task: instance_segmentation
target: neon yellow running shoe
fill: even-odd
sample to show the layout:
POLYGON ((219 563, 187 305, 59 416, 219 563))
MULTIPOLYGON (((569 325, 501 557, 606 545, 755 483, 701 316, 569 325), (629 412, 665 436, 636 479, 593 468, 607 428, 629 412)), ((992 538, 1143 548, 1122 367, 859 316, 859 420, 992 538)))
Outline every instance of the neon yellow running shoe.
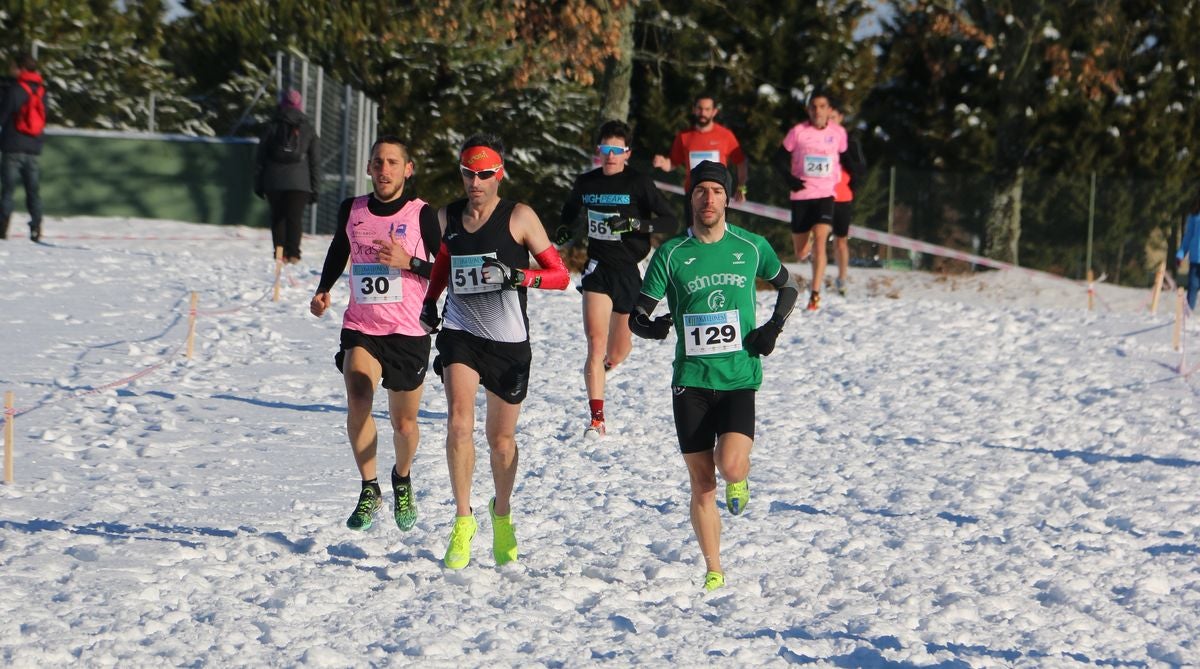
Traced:
POLYGON ((726 496, 727 508, 731 514, 738 515, 743 511, 748 504, 750 496, 747 479, 739 482, 731 482, 726 484, 726 496))
POLYGON ((509 515, 501 516, 496 515, 494 510, 495 497, 489 503, 489 514, 491 519, 493 531, 493 552, 497 567, 517 560, 518 556, 518 550, 514 527, 511 521, 511 509, 509 515))
POLYGON ((709 592, 710 592, 725 586, 725 580, 722 572, 708 571, 705 576, 704 589, 709 592))
POLYGON ((468 565, 470 557, 471 542, 477 530, 477 523, 473 515, 469 516, 456 516, 454 526, 450 536, 448 547, 443 562, 449 569, 461 569, 468 565))

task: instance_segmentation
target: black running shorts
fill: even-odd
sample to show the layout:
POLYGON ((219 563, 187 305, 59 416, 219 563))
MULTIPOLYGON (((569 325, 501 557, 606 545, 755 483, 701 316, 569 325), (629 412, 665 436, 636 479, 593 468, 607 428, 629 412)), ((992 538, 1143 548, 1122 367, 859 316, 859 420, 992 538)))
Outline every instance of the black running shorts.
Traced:
POLYGON ((805 200, 791 200, 791 229, 794 234, 805 234, 811 231, 814 226, 818 224, 831 225, 834 217, 834 201, 833 197, 805 200))
POLYGON ((673 391, 673 411, 680 451, 685 454, 703 452, 714 448, 719 435, 731 432, 744 434, 753 439, 755 422, 755 390, 749 389, 722 391, 699 388, 674 386, 673 391))
POLYGON ((845 238, 849 236, 849 231, 853 214, 853 200, 843 202, 835 202, 834 210, 834 214, 832 222, 833 228, 833 235, 838 238, 845 238))
POLYGON ((520 404, 527 395, 531 361, 531 348, 528 340, 521 342, 498 342, 476 336, 461 330, 443 329, 437 336, 436 347, 439 353, 442 368, 446 369, 452 364, 464 364, 479 373, 482 386, 509 404, 520 404))
POLYGON ((392 391, 413 391, 423 384, 428 363, 430 348, 430 339, 429 335, 411 336, 401 334, 381 335, 370 335, 349 329, 341 329, 340 349, 335 356, 335 364, 338 370, 342 372, 346 353, 353 347, 361 347, 379 362, 382 368, 382 387, 392 391))
POLYGON ((623 266, 600 263, 590 259, 581 278, 581 289, 585 291, 606 294, 613 300, 613 313, 628 314, 632 312, 640 293, 642 281, 638 267, 634 265, 623 266))

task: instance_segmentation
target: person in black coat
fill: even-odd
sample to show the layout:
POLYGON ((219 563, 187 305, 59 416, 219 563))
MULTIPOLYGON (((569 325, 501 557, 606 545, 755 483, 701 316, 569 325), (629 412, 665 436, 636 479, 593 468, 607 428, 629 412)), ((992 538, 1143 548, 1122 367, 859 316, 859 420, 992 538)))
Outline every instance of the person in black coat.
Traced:
POLYGON ((285 260, 290 263, 300 262, 301 254, 302 215, 306 204, 317 204, 319 188, 319 143, 314 127, 302 110, 303 106, 302 97, 298 91, 288 90, 282 98, 278 109, 266 127, 257 151, 254 190, 257 196, 266 198, 270 211, 273 253, 275 247, 282 247, 285 260))
POLYGON ((44 125, 44 83, 41 76, 36 70, 36 61, 31 55, 25 54, 16 58, 11 64, 11 74, 13 78, 0 97, 0 180, 0 239, 6 238, 10 218, 15 208, 14 195, 18 178, 23 183, 26 195, 26 203, 30 216, 30 238, 36 242, 40 240, 42 228, 42 206, 39 189, 39 169, 38 160, 43 148, 44 134, 42 127, 31 130, 26 123, 18 122, 22 109, 36 95, 42 100, 40 120, 44 125))

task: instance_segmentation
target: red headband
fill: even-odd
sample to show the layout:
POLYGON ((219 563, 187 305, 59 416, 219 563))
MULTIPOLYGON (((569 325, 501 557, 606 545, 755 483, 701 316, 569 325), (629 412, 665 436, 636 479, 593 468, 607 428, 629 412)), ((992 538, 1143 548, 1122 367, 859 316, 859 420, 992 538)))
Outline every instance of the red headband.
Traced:
POLYGON ((503 165, 503 161, 500 155, 494 150, 486 146, 472 146, 463 150, 460 159, 461 164, 465 167, 474 171, 493 170, 497 170, 501 169, 503 165))

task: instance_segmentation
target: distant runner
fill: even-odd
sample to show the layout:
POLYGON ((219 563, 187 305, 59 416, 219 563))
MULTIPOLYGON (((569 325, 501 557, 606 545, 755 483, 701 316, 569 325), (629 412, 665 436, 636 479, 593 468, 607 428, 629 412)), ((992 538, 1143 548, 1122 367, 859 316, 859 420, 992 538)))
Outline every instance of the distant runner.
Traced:
POLYGON ((602 166, 578 176, 563 208, 555 242, 562 244, 584 231, 588 240, 588 260, 581 279, 584 328, 588 346, 584 374, 589 404, 590 423, 584 432, 589 435, 602 436, 606 433, 604 406, 606 372, 622 362, 633 348, 628 321, 641 287, 639 262, 649 254, 651 233, 675 233, 678 223, 667 202, 649 177, 627 165, 630 155, 631 129, 622 121, 608 121, 601 126, 597 139, 602 166))

